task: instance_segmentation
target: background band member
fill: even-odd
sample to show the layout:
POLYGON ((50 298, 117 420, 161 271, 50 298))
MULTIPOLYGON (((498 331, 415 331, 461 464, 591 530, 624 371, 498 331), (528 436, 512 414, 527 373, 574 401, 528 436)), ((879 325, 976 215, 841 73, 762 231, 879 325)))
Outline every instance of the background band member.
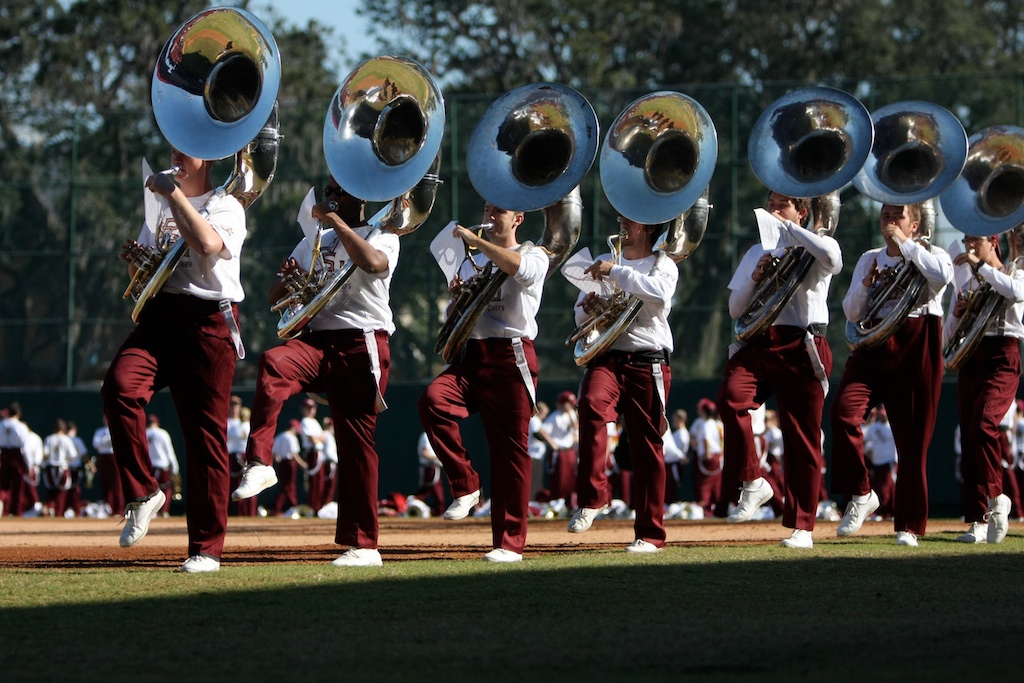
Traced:
MULTIPOLYGON (((167 173, 149 176, 145 186, 165 201, 159 226, 143 226, 138 242, 149 247, 157 243, 157 230, 177 232, 189 247, 164 286, 142 312, 137 325, 116 354, 104 380, 102 396, 127 505, 120 543, 125 547, 137 544, 146 534, 151 517, 163 506, 165 495, 152 475, 146 437, 145 409, 155 392, 167 385, 174 400, 186 447, 186 511, 189 533, 188 559, 180 569, 186 572, 219 570, 227 522, 230 466, 225 437, 237 350, 237 304, 244 297, 239 274, 241 249, 246 235, 245 215, 241 204, 231 195, 216 196, 209 176, 211 163, 174 151, 170 162, 181 169, 174 182, 167 173)), ((129 261, 135 243, 124 244, 122 258, 129 261)))
MULTIPOLYGON (((640 298, 643 303, 636 318, 612 344, 611 349, 588 364, 580 385, 580 462, 577 483, 578 508, 569 524, 569 532, 585 532, 599 513, 611 503, 612 493, 606 472, 607 424, 622 415, 628 439, 633 475, 633 506, 636 512, 633 542, 625 548, 631 552, 655 552, 664 547, 666 536, 664 525, 665 473, 663 436, 667 428, 665 412, 671 379, 669 355, 674 345, 668 319, 679 270, 671 261, 656 269, 653 249, 660 225, 648 225, 620 217, 622 256, 620 264, 615 265, 611 253, 601 255, 585 272, 596 280, 609 279, 625 293, 640 298)), ((576 323, 581 324, 592 314, 599 295, 593 292, 582 292, 577 300, 576 323)))
POLYGON ((105 504, 109 507, 108 514, 120 516, 125 507, 125 502, 115 456, 111 442, 110 432, 104 415, 103 425, 95 431, 92 442, 93 447, 97 454, 96 462, 105 504))
MULTIPOLYGON (((879 506, 878 496, 871 490, 870 473, 863 451, 862 425, 867 419, 871 408, 884 401, 900 461, 894 501, 894 522, 898 545, 917 547, 917 537, 925 533, 928 513, 926 459, 936 417, 943 366, 941 342, 942 295, 953 274, 952 262, 944 250, 915 241, 921 222, 920 205, 882 205, 879 228, 886 245, 865 252, 858 261, 843 307, 848 319, 857 323, 865 316, 871 289, 886 268, 896 267, 905 260, 912 262, 926 280, 926 289, 920 300, 926 302, 914 310, 890 338, 873 349, 856 349, 850 354, 831 411, 833 442, 833 492, 852 496, 836 533, 841 536, 852 535, 879 506)), ((789 473, 789 452, 787 448, 787 477, 789 473)))
MULTIPOLYGON (((312 217, 322 222, 321 255, 328 269, 338 270, 350 259, 356 268, 347 283, 306 326, 310 331, 264 353, 260 359, 243 480, 232 496, 237 499, 249 498, 277 482, 272 465, 272 448, 277 421, 285 400, 303 391, 325 394, 333 421, 338 449, 338 513, 335 542, 349 548, 330 564, 337 566, 380 566, 377 513, 378 456, 375 450, 374 434, 378 413, 386 407, 383 398, 390 370, 390 336, 395 329, 389 302, 390 285, 399 257, 399 236, 383 230, 369 243, 366 238, 371 231, 364 218, 365 202, 343 190, 332 177, 324 189, 325 201, 312 206, 312 217)), ((311 266, 313 254, 311 243, 303 238, 283 265, 268 294, 273 303, 284 297, 289 274, 303 275, 311 266)))
POLYGON ((537 332, 536 320, 549 263, 546 253, 540 248, 521 249, 516 233, 525 218, 523 212, 501 209, 488 202, 484 206, 482 223, 493 223, 485 238, 457 224, 453 232, 468 246, 479 250, 471 262, 467 259, 449 287, 453 294, 489 261, 508 277, 471 332, 463 357, 452 362, 427 388, 417 403, 421 422, 449 480, 454 500, 443 515, 447 519, 464 519, 481 498, 480 476, 473 468, 463 443, 458 421, 478 411, 483 421, 491 464, 491 517, 493 550, 484 555, 485 560, 497 562, 520 562, 525 547, 532 464, 529 453, 529 421, 534 412, 538 366, 533 341, 537 332))
POLYGON ((1002 463, 1006 434, 999 426, 1014 401, 1021 374, 1019 342, 1024 336, 1024 271, 1017 270, 1012 261, 1003 266, 997 236, 981 237, 968 235, 962 239, 967 252, 957 254, 953 259, 957 291, 946 325, 947 334, 956 329, 968 306, 968 299, 985 282, 1007 302, 990 325, 977 347, 965 360, 958 373, 957 388, 962 459, 961 464, 964 486, 964 519, 970 526, 967 533, 957 539, 967 542, 1001 543, 1006 536, 1012 500, 1003 492, 1004 476, 1002 463))
MULTIPOLYGON (((724 429, 725 487, 742 480, 737 510, 727 518, 731 523, 750 520, 760 506, 773 499, 771 484, 762 477, 749 413, 775 394, 786 453, 785 494, 782 525, 795 530, 781 545, 796 548, 811 548, 824 459, 821 446, 821 420, 833 355, 824 335, 828 319, 827 296, 832 276, 842 269, 841 250, 836 240, 801 227, 808 218, 810 200, 793 198, 773 192, 769 195, 767 211, 757 210, 758 221, 771 221, 780 231, 775 253, 779 254, 786 247, 801 246, 814 257, 813 264, 768 331, 736 350, 726 364, 717 403, 724 429)), ((752 297, 758 282, 769 275, 773 254, 757 243, 745 254, 730 282, 729 314, 738 320, 752 297)))
POLYGON ((543 421, 543 433, 551 447, 551 464, 548 474, 549 480, 548 487, 552 503, 556 505, 559 500, 567 507, 571 509, 573 495, 576 487, 577 465, 578 458, 577 453, 579 432, 576 405, 576 397, 571 391, 564 391, 559 393, 556 399, 556 409, 543 421))

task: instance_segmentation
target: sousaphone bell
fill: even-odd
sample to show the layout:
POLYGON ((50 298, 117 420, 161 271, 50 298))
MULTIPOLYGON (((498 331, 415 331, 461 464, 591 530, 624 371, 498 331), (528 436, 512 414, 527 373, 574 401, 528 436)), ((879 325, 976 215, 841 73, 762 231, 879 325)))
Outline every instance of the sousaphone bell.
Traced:
MULTIPOLYGON (((838 191, 855 177, 867 158, 872 146, 873 130, 870 114, 858 99, 839 89, 817 86, 795 90, 778 99, 759 116, 752 129, 748 143, 748 155, 751 168, 760 181, 772 191, 793 198, 812 198, 809 228, 818 234, 831 236, 837 227, 840 206, 838 191)), ((752 298, 736 323, 736 337, 742 341, 749 341, 768 329, 777 317, 813 264, 813 257, 800 246, 786 252, 759 283, 752 298)))

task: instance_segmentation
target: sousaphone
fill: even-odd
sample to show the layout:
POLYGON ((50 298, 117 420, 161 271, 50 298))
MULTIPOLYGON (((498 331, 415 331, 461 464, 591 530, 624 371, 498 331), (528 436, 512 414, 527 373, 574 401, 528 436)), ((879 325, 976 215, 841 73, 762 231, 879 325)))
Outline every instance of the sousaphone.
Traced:
MULTIPOLYGON (((878 202, 895 206, 920 204, 921 218, 916 241, 929 249, 935 223, 936 211, 932 200, 957 180, 967 158, 968 142, 963 126, 953 114, 938 105, 921 101, 906 101, 885 106, 872 113, 875 135, 871 153, 853 182, 861 193, 878 202)), ((917 305, 927 281, 912 262, 905 261, 890 272, 884 273, 869 293, 867 312, 859 322, 847 321, 846 334, 851 349, 869 349, 878 346, 896 332, 917 305)))
MULTIPOLYGON (((548 278, 565 260, 578 240, 582 223, 582 205, 578 184, 590 169, 597 155, 599 129, 596 113, 588 101, 574 89, 558 83, 542 83, 523 86, 504 94, 490 105, 474 130, 468 147, 466 160, 468 176, 479 195, 492 204, 503 209, 525 212, 544 209, 545 224, 540 243, 524 242, 523 248, 543 248, 549 259, 548 278)), ((434 350, 448 363, 462 356, 472 330, 507 276, 499 270, 494 269, 468 281, 456 296, 437 337, 434 350)))
MULTIPOLYGON (((756 176, 770 190, 789 197, 812 198, 809 228, 818 234, 831 236, 837 227, 840 207, 838 191, 854 178, 864 163, 872 147, 873 133, 870 114, 859 100, 844 91, 826 87, 810 87, 793 91, 777 100, 761 114, 752 129, 748 143, 749 162, 756 176)), ((786 252, 759 283, 752 298, 735 325, 737 339, 749 341, 768 329, 777 317, 813 264, 814 258, 800 246, 786 252)))
MULTIPOLYGON (((256 201, 275 176, 279 142, 277 104, 281 67, 279 51, 271 33, 260 20, 247 11, 233 8, 212 8, 194 15, 176 30, 161 49, 153 74, 151 97, 155 119, 166 140, 176 149, 197 159, 216 160, 235 154, 235 165, 230 175, 203 208, 205 216, 211 203, 230 193, 246 208, 256 201)), ((188 246, 180 237, 172 243, 143 249, 133 262, 138 269, 124 295, 137 301, 131 317, 137 322, 145 305, 164 286, 188 246)))
MULTIPOLYGON (((717 133, 709 114, 696 100, 680 92, 658 91, 641 97, 625 108, 611 124, 601 151, 600 172, 605 195, 619 214, 638 223, 665 224, 665 229, 655 242, 656 262, 651 272, 678 263, 690 255, 703 238, 709 213, 708 188, 717 160, 717 133)), ((643 302, 639 298, 617 291, 601 301, 596 312, 582 322, 566 340, 566 345, 573 347, 575 363, 581 367, 608 350, 638 315, 643 302)), ((620 253, 614 235, 608 239, 614 256, 620 253)))
MULTIPOLYGON (((413 232, 428 218, 435 201, 445 117, 443 96, 433 76, 423 67, 410 59, 394 56, 383 56, 368 60, 357 66, 339 87, 332 98, 324 122, 323 145, 326 162, 333 177, 346 192, 365 201, 386 201, 390 202, 367 222, 370 227, 367 242, 384 230, 402 236, 413 232)), ((271 308, 281 314, 277 335, 283 339, 295 337, 345 284, 355 271, 351 259, 338 271, 328 272, 323 268, 317 243, 307 279, 285 282, 288 293, 271 308)))

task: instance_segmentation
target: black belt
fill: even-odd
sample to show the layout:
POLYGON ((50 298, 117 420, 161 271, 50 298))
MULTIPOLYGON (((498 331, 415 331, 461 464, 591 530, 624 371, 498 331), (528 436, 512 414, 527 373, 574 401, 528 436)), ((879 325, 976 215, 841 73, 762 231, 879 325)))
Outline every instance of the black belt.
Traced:
POLYGON ((649 350, 629 352, 614 350, 607 353, 610 357, 620 362, 624 362, 628 364, 645 364, 649 365, 660 364, 669 364, 669 354, 667 350, 663 349, 657 350, 649 350))

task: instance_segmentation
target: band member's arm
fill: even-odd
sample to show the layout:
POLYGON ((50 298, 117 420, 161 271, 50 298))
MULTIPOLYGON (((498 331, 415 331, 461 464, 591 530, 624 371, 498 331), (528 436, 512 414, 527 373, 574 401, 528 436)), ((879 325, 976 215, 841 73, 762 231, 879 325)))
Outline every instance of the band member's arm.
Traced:
POLYGON ((991 285, 994 291, 1013 302, 1024 301, 1024 271, 1018 270, 1011 275, 996 267, 991 264, 984 263, 979 266, 977 273, 983 280, 991 285))
POLYGON ((858 261, 854 271, 848 291, 842 302, 844 312, 848 320, 855 323, 861 321, 868 308, 870 287, 874 282, 877 275, 877 255, 880 250, 871 250, 862 255, 858 261))
POLYGON ((167 174, 154 174, 147 179, 146 187, 165 198, 175 221, 178 231, 192 252, 199 255, 208 256, 218 255, 222 258, 229 258, 223 238, 214 228, 208 219, 203 217, 197 209, 193 207, 184 193, 167 174))
POLYGON ((646 274, 634 268, 624 265, 618 265, 611 268, 608 277, 628 294, 636 296, 642 300, 654 302, 669 303, 675 291, 678 278, 678 268, 666 268, 655 274, 646 274))
POLYGON ((835 274, 841 271, 843 266, 841 250, 838 242, 833 237, 817 235, 817 233, 799 226, 791 222, 785 222, 786 229, 798 244, 804 247, 822 266, 828 273, 835 274))
POLYGON ((728 286, 730 290, 729 305, 730 316, 734 319, 739 319, 753 297, 759 282, 767 271, 767 264, 773 257, 758 244, 752 247, 745 253, 728 286))
POLYGON ((911 239, 902 241, 896 240, 902 256, 915 265, 927 281, 930 294, 933 296, 945 286, 952 282, 954 273, 952 261, 948 253, 940 249, 933 250, 911 239))
POLYGON ((519 251, 495 245, 472 231, 458 224, 454 230, 455 236, 459 237, 471 248, 476 248, 483 254, 501 271, 510 276, 515 276, 519 270, 522 260, 522 255, 519 251))
POLYGON ((371 274, 383 273, 389 269, 388 257, 360 236, 336 213, 330 210, 329 202, 322 202, 312 207, 312 216, 334 230, 355 266, 371 274))

